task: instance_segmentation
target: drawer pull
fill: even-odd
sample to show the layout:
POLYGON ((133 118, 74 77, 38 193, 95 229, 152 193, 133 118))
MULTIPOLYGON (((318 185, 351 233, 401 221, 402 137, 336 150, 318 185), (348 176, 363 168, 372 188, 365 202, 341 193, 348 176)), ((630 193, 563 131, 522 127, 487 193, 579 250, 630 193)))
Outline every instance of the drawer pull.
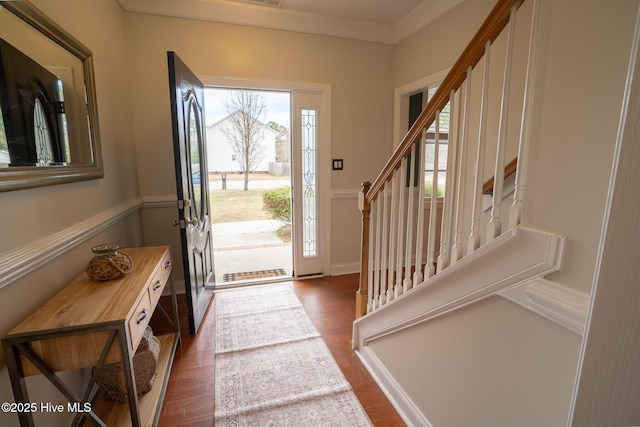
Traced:
POLYGON ((145 309, 143 309, 141 315, 137 320, 137 324, 140 324, 148 315, 148 311, 145 307, 145 309))
POLYGON ((164 266, 165 269, 169 268, 170 266, 171 268, 171 261, 167 261, 164 266))
POLYGON ((157 280, 157 281, 153 288, 153 291, 155 291, 161 287, 162 287, 162 283, 161 280, 157 280))

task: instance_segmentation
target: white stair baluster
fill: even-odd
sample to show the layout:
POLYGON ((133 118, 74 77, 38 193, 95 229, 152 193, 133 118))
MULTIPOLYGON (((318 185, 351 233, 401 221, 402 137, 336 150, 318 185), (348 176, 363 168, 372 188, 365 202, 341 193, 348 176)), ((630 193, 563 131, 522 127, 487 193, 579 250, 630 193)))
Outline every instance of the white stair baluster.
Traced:
POLYGON ((372 202, 370 206, 369 238, 368 265, 368 286, 367 290, 368 294, 367 309, 367 313, 374 311, 374 286, 375 264, 374 254, 375 242, 378 238, 375 234, 375 223, 373 220, 376 215, 375 202, 372 202))
POLYGON ((406 244, 405 251, 405 271, 403 287, 403 291, 406 292, 411 289, 412 289, 413 285, 411 274, 412 264, 412 259, 413 237, 415 232, 413 228, 414 210, 414 206, 415 190, 414 192, 415 174, 416 144, 414 144, 411 150, 410 163, 408 160, 409 175, 407 213, 407 221, 405 243, 406 244))
POLYGON ((382 244, 381 261, 380 298, 380 306, 386 304, 388 271, 388 260, 389 238, 390 215, 389 208, 389 197, 390 199, 389 189, 390 183, 386 182, 382 192, 383 204, 382 244))
POLYGON ((388 286, 386 300, 391 301, 395 295, 394 283, 397 257, 396 254, 397 232, 398 224, 398 211, 399 195, 396 187, 397 173, 394 173, 390 183, 391 198, 390 209, 390 219, 391 221, 389 235, 389 253, 388 257, 389 261, 388 274, 388 281, 387 279, 388 286))
POLYGON ((422 266, 422 254, 424 246, 424 227, 425 191, 425 162, 426 140, 426 129, 423 129, 422 137, 419 148, 418 191, 417 234, 415 260, 414 285, 420 284, 424 278, 422 266))
POLYGON ((432 182, 432 187, 430 205, 430 213, 428 235, 427 262, 425 269, 427 277, 433 276, 436 272, 436 259, 435 255, 436 245, 437 219, 437 208, 438 202, 437 193, 438 181, 439 163, 438 159, 439 155, 439 134, 440 128, 439 124, 440 118, 440 111, 436 111, 435 118, 435 137, 432 182))
POLYGON ((399 194, 398 224, 397 247, 397 258, 396 262, 397 266, 396 279, 396 283, 394 291, 395 297, 399 296, 404 292, 403 281, 404 239, 406 234, 405 227, 405 221, 407 214, 406 193, 405 184, 408 159, 402 159, 401 167, 395 172, 396 182, 396 190, 399 194))
POLYGON ((452 232, 453 210, 455 203, 455 198, 452 189, 456 180, 454 172, 454 167, 456 155, 456 147, 455 140, 456 132, 451 132, 456 128, 453 125, 455 121, 455 91, 450 91, 449 109, 450 113, 448 141, 446 177, 444 198, 443 199, 442 218, 440 248, 437 265, 437 272, 441 271, 450 265, 451 236, 452 232))
POLYGON ((381 254, 382 240, 381 236, 382 222, 382 214, 381 210, 382 200, 379 200, 383 193, 380 193, 378 198, 375 200, 376 212, 376 235, 375 258, 375 270, 374 287, 373 304, 374 310, 380 308, 380 287, 381 265, 381 254))
POLYGON ((463 234, 465 205, 467 165, 468 142, 469 136, 469 117, 471 93, 471 83, 472 67, 468 67, 466 75, 464 106, 461 115, 462 129, 459 137, 457 150, 459 153, 459 162, 455 172, 457 176, 457 187, 454 196, 457 200, 455 211, 455 220, 454 243, 452 250, 452 263, 461 259, 464 254, 464 247, 462 241, 463 234))
POLYGON ((509 227, 512 228, 520 224, 522 217, 522 206, 524 198, 526 174, 530 142, 533 102, 535 69, 537 64, 538 40, 539 34, 540 0, 534 0, 531 30, 529 42, 528 55, 522 116, 515 183, 515 187, 513 199, 513 203, 510 209, 509 227))
POLYGON ((487 126, 488 106, 489 74, 490 54, 491 44, 488 40, 485 46, 484 69, 482 93, 480 117, 480 124, 475 168, 474 191, 473 205, 471 225, 471 231, 466 252, 471 253, 480 247, 481 240, 479 231, 480 227, 480 218, 482 207, 481 201, 482 197, 483 178, 484 170, 487 126))
POLYGON ((487 227, 487 242, 498 236, 502 233, 501 210, 503 195, 504 174, 507 131, 510 89, 513 54, 513 42, 515 30, 517 8, 513 5, 510 15, 505 64, 505 68, 503 81, 498 141, 496 153, 496 160, 494 174, 494 181, 491 217, 487 227))

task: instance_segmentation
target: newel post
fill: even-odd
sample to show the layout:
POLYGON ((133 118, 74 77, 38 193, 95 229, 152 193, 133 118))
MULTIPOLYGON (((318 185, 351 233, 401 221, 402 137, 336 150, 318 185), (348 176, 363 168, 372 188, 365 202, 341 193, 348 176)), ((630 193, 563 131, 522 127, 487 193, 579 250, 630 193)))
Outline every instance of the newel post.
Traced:
POLYGON ((358 207, 361 212, 362 223, 361 236, 360 274, 359 283, 359 288, 356 294, 356 319, 363 316, 367 313, 368 293, 369 256, 369 236, 370 204, 366 196, 371 186, 371 182, 365 181, 362 184, 358 199, 358 207))

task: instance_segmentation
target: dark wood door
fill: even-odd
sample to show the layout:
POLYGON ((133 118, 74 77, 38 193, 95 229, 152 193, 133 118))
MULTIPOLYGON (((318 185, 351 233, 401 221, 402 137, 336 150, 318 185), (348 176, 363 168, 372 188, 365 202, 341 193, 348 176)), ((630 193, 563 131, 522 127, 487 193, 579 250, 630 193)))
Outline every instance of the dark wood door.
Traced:
POLYGON ((4 120, 11 166, 47 166, 53 164, 60 164, 67 161, 63 144, 62 126, 62 117, 64 113, 64 104, 60 102, 58 80, 56 76, 5 41, 0 38, 0 107, 4 120))
POLYGON ((204 123, 204 86, 174 52, 168 52, 168 62, 175 165, 179 217, 176 223, 180 228, 185 285, 187 298, 190 333, 196 334, 213 296, 215 281, 213 260, 208 178, 206 159, 205 128, 204 123))

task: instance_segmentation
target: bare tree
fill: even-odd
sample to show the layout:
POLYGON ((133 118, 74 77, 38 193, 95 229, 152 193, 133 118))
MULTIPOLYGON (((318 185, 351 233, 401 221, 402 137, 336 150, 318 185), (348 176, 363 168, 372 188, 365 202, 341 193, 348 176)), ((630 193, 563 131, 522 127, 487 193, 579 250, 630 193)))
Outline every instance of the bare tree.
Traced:
POLYGON ((265 114, 265 105, 262 97, 257 91, 249 91, 240 90, 231 92, 225 100, 224 109, 228 116, 228 126, 225 126, 224 132, 234 153, 236 161, 244 175, 244 191, 248 190, 249 174, 258 166, 265 156, 265 148, 263 144, 265 126, 262 122, 265 114))

